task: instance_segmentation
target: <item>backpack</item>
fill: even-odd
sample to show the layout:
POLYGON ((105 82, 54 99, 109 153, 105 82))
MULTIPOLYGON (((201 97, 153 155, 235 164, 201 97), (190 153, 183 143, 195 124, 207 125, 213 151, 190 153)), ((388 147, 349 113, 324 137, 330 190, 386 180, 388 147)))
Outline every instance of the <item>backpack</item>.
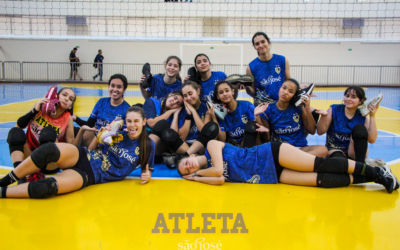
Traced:
POLYGON ((98 65, 96 61, 97 55, 94 60, 94 62, 93 67, 96 68, 97 68, 98 65))

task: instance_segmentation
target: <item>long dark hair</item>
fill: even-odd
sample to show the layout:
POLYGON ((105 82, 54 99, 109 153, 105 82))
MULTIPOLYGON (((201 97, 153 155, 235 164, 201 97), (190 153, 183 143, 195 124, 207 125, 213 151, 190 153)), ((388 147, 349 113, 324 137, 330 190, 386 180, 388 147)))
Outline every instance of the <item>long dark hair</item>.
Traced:
POLYGON ((254 45, 255 47, 254 38, 261 35, 261 36, 265 36, 263 37, 268 41, 266 42, 270 43, 270 40, 266 33, 262 32, 257 32, 253 35, 252 40, 253 47, 254 45))
MULTIPOLYGON (((189 86, 193 87, 196 91, 200 89, 200 93, 201 95, 202 90, 201 85, 193 81, 189 80, 188 80, 182 85, 182 89, 187 86, 189 86)), ((201 103, 200 95, 199 96, 199 100, 201 103)))
POLYGON ((115 79, 120 79, 123 83, 124 90, 126 90, 128 85, 128 82, 126 77, 122 74, 115 74, 111 76, 108 82, 108 86, 110 86, 112 80, 115 79))
MULTIPOLYGON (((169 56, 165 62, 165 67, 171 59, 176 59, 178 62, 179 68, 181 71, 182 63, 182 62, 180 58, 176 56, 169 56)), ((176 77, 179 81, 182 81, 182 79, 179 73, 179 71, 176 77)))
POLYGON ((61 92, 65 89, 69 89, 73 91, 75 95, 74 101, 72 103, 71 109, 68 109, 67 112, 68 112, 72 115, 73 115, 73 111, 74 105, 75 102, 77 97, 75 92, 72 88, 66 87, 64 87, 60 89, 57 94, 59 96, 61 92))
POLYGON ((173 96, 177 96, 178 95, 182 97, 183 98, 182 90, 175 90, 169 94, 161 103, 161 110, 163 111, 167 111, 165 110, 166 108, 166 101, 169 97, 173 96))
POLYGON ((231 83, 224 80, 220 81, 219 81, 215 84, 213 96, 213 101, 217 103, 222 103, 221 100, 218 99, 218 88, 220 85, 225 83, 226 84, 233 90, 234 90, 234 95, 233 97, 236 101, 238 94, 238 89, 234 87, 231 83))
POLYGON ((296 100, 294 99, 296 98, 292 98, 298 95, 300 90, 300 86, 297 80, 293 79, 294 78, 290 78, 288 79, 287 79, 283 82, 285 82, 289 81, 295 84, 297 88, 297 89, 293 96, 290 100, 290 104, 294 104, 296 100))
POLYGON ((358 98, 361 100, 361 104, 359 105, 363 104, 366 99, 367 99, 365 95, 365 92, 362 87, 358 86, 351 86, 349 87, 345 90, 344 95, 348 94, 349 92, 353 90, 358 98))
MULTIPOLYGON (((142 173, 146 171, 146 166, 149 162, 149 158, 152 152, 152 141, 148 136, 146 130, 146 125, 142 126, 142 131, 138 139, 139 141, 139 162, 141 166, 141 169, 142 173)), ((130 113, 131 112, 139 113, 142 117, 143 121, 145 118, 145 113, 143 109, 141 107, 137 106, 132 106, 127 110, 126 114, 130 113)))

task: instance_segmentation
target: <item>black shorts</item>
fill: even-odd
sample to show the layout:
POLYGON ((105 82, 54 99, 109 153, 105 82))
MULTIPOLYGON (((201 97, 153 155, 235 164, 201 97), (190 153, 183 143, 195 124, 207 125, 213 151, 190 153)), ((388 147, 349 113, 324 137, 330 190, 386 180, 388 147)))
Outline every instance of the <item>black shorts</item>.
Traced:
POLYGON ((77 63, 70 63, 71 71, 72 72, 77 71, 77 66, 78 68, 77 63))
POLYGON ((279 164, 279 158, 280 146, 283 144, 280 142, 271 142, 271 149, 274 161, 276 172, 278 179, 278 183, 280 178, 280 177, 284 168, 279 164))
POLYGON ((80 174, 82 176, 83 180, 83 184, 81 188, 81 189, 86 187, 95 183, 94 174, 89 162, 85 148, 78 146, 77 146, 79 153, 79 158, 77 163, 72 167, 67 169, 71 169, 74 170, 80 174))

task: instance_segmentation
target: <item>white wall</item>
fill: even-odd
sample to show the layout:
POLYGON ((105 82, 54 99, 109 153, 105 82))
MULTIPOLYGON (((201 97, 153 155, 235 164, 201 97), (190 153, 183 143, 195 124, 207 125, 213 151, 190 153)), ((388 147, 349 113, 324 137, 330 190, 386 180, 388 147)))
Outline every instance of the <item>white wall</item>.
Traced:
MULTIPOLYGON (((105 42, 82 40, 48 41, 26 40, 16 40, 0 39, 0 61, 63 62, 68 62, 69 54, 73 47, 79 46, 77 56, 84 62, 92 62, 96 54, 98 49, 102 49, 105 58, 104 63, 163 63, 169 55, 180 55, 180 42, 105 42)), ((278 54, 284 55, 292 65, 400 65, 400 44, 368 44, 357 42, 344 42, 331 44, 303 43, 276 43, 272 42, 272 52, 278 54)), ((190 54, 204 53, 209 55, 213 64, 240 64, 240 51, 238 47, 230 48, 209 45, 211 46, 195 46, 190 54), (214 50, 209 48, 214 46, 214 50)), ((243 43, 244 53, 244 64, 247 64, 257 56, 250 39, 248 43, 243 43)), ((187 49, 185 46, 183 60, 184 65, 193 63, 194 58, 188 55, 187 49)), ((201 44, 210 44, 210 42, 198 43, 201 44)))

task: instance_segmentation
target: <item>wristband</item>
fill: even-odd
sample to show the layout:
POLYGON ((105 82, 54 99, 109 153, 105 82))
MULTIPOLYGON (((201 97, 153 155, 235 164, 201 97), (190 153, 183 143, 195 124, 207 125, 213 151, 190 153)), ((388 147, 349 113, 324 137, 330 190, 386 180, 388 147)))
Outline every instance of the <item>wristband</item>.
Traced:
POLYGON ((31 111, 33 115, 35 115, 40 112, 38 111, 37 111, 34 107, 31 111))
POLYGON ((186 114, 185 119, 186 120, 192 120, 193 116, 192 114, 188 115, 190 114, 186 114))
POLYGON ((193 177, 195 177, 197 175, 197 171, 196 170, 192 176, 193 177))

